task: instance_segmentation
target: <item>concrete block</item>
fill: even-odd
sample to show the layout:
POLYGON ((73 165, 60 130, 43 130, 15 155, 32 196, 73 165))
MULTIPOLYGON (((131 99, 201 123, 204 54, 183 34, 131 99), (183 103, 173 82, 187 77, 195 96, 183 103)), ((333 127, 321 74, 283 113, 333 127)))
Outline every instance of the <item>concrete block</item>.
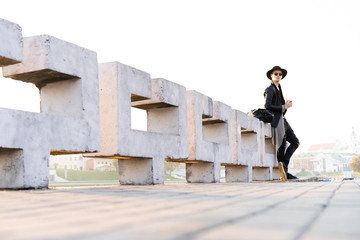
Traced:
POLYGON ((223 103, 216 101, 213 102, 212 99, 196 91, 188 91, 187 94, 188 131, 189 143, 189 156, 185 162, 186 163, 187 175, 186 177, 188 182, 220 182, 220 168, 221 164, 225 165, 229 164, 233 164, 232 124, 232 109, 223 103), (202 166, 207 166, 205 171, 202 166))
POLYGON ((35 113, 6 109, 0 109, 1 120, 0 125, 0 132, 8 137, 0 139, 0 188, 43 188, 48 186, 49 166, 49 155, 80 152, 91 152, 100 150, 100 133, 98 97, 98 68, 96 53, 53 37, 46 35, 24 38, 24 62, 2 68, 4 76, 19 80, 36 84, 40 88, 41 102, 41 113, 35 113))
POLYGON ((272 180, 272 168, 268 167, 253 167, 252 172, 252 180, 257 181, 268 181, 272 180))
POLYGON ((121 184, 160 184, 164 182, 164 161, 174 161, 187 158, 188 154, 187 128, 186 113, 186 91, 184 87, 164 79, 151 79, 149 74, 126 65, 116 62, 104 63, 99 65, 100 93, 101 142, 102 146, 102 152, 90 156, 114 158, 119 159, 119 176, 121 184), (148 119, 147 131, 131 130, 131 107, 134 107, 146 110, 148 119))
POLYGON ((13 64, 20 63, 23 59, 23 45, 22 30, 20 26, 16 24, 0 18, 0 67, 7 66, 13 64))
POLYGON ((250 182, 252 179, 252 168, 251 166, 237 165, 228 165, 226 166, 225 167, 225 176, 226 182, 250 182))

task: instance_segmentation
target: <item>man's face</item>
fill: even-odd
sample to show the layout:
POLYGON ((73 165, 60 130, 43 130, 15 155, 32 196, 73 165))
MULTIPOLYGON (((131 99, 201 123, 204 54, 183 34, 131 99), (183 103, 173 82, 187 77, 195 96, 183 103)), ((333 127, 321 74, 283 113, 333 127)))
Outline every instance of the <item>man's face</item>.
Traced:
POLYGON ((274 70, 271 75, 272 80, 278 82, 282 79, 282 71, 280 70, 274 70))

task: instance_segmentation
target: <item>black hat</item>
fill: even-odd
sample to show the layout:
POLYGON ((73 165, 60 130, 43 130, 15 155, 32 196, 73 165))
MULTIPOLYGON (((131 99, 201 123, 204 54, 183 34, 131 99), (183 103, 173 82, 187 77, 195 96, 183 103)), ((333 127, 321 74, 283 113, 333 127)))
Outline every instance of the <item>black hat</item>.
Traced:
POLYGON ((272 80, 271 77, 272 72, 275 70, 281 70, 282 72, 282 79, 284 79, 287 74, 287 70, 286 69, 282 69, 282 68, 278 66, 274 66, 272 69, 267 72, 267 74, 266 74, 269 79, 272 80))

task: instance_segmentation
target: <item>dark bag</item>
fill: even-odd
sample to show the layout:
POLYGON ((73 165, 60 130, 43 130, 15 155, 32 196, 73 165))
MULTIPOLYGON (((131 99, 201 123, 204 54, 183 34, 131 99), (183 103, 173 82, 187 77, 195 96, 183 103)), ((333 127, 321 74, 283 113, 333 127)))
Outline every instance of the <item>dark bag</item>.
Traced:
POLYGON ((273 119, 274 114, 268 110, 267 109, 263 109, 259 108, 260 109, 255 109, 251 110, 250 115, 257 118, 262 121, 266 123, 271 123, 273 119))

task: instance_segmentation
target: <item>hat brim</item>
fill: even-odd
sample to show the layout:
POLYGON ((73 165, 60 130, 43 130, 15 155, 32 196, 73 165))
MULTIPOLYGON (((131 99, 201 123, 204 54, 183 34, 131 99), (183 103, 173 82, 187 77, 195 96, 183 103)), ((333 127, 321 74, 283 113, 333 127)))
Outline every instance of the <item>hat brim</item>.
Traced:
POLYGON ((268 79, 272 80, 271 77, 272 72, 276 70, 281 70, 282 72, 282 76, 283 74, 282 79, 284 79, 287 74, 287 70, 285 69, 272 69, 268 71, 266 75, 267 75, 268 79))

